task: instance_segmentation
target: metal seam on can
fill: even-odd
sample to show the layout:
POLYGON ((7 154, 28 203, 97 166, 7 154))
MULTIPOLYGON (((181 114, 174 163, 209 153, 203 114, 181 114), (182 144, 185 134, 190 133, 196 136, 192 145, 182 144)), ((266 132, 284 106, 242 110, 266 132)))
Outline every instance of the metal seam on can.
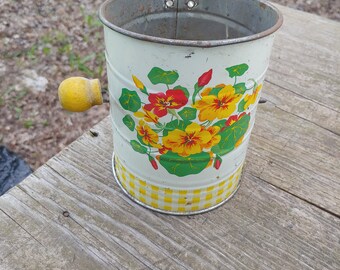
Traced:
POLYGON ((240 181, 243 164, 241 164, 234 174, 229 177, 218 184, 198 190, 175 190, 153 186, 147 191, 148 184, 144 181, 132 175, 132 179, 127 179, 126 173, 129 173, 119 162, 118 158, 113 154, 112 159, 112 165, 113 173, 117 183, 126 195, 131 199, 141 205, 152 210, 166 214, 181 215, 190 215, 203 213, 214 209, 225 203, 227 201, 236 193, 240 185, 240 181), (121 175, 121 179, 118 175, 120 170, 125 171, 121 175), (136 183, 142 184, 136 188, 136 183), (201 194, 199 193, 206 190, 206 193, 201 194), (147 193, 149 193, 151 197, 146 197, 147 193), (174 194, 179 195, 177 199, 174 194), (163 198, 163 202, 159 200, 163 198))

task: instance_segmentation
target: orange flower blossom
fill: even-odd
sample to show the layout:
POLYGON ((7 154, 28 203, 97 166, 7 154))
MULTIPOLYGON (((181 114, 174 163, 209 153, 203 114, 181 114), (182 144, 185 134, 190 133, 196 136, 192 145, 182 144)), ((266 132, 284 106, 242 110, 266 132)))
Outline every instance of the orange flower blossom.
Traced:
POLYGON ((217 118, 220 119, 224 119, 231 115, 235 111, 237 102, 241 99, 242 95, 238 94, 235 94, 235 90, 232 85, 227 85, 220 90, 217 96, 208 94, 202 97, 202 99, 197 102, 192 106, 200 111, 198 116, 200 121, 205 121, 207 120, 212 121, 217 118))
POLYGON ((244 108, 245 111, 250 105, 255 103, 257 99, 257 97, 262 87, 262 84, 261 84, 259 85, 258 85, 255 91, 250 95, 247 94, 244 98, 245 103, 244 108))
POLYGON ((156 148, 161 148, 161 146, 162 145, 158 144, 158 138, 159 140, 158 134, 154 131, 142 120, 140 120, 139 124, 136 129, 138 133, 142 138, 142 141, 147 145, 149 145, 156 148))
POLYGON ((142 107, 142 108, 144 112, 140 112, 140 111, 134 113, 135 116, 139 118, 145 118, 143 119, 147 122, 159 123, 158 122, 159 117, 155 115, 155 114, 150 111, 146 110, 145 107, 142 107))
POLYGON ((202 128, 198 123, 192 123, 186 127, 184 131, 177 129, 169 132, 167 136, 163 137, 163 143, 165 147, 169 148, 172 152, 176 153, 181 156, 185 157, 194 154, 201 153, 203 149, 211 140, 212 136, 210 132, 202 128))

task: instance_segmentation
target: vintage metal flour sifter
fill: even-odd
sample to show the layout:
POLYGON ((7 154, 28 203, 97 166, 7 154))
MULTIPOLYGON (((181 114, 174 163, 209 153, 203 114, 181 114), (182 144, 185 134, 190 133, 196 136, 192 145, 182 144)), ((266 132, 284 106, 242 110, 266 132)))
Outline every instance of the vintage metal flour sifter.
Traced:
MULTIPOLYGON (((239 187, 240 175, 245 159, 247 146, 254 123, 256 108, 269 60, 275 32, 282 25, 282 16, 272 5, 256 0, 165 0, 110 0, 101 5, 99 15, 104 27, 114 145, 113 170, 117 182, 129 197, 140 204, 157 211, 174 214, 187 214, 200 213, 217 207, 230 198, 239 187)), ((75 111, 81 111, 102 103, 99 81, 81 78, 69 78, 59 86, 59 97, 64 108, 75 111)))

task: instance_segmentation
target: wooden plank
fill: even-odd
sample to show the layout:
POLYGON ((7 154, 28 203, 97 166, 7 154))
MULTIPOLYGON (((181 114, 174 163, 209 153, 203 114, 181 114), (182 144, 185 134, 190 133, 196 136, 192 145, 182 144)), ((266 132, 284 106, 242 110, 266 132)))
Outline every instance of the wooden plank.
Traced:
MULTIPOLYGON (((319 103, 312 101, 307 89, 305 95, 300 95, 293 92, 289 89, 284 88, 271 83, 269 81, 271 77, 269 75, 267 80, 264 84, 262 96, 273 105, 284 113, 289 113, 298 117, 335 134, 340 136, 340 112, 337 111, 319 103)), ((264 105, 260 105, 260 109, 266 106, 264 105)), ((323 92, 326 94, 329 92, 325 91, 323 92)))
POLYGON ((333 216, 309 204, 270 185, 254 175, 247 167, 239 193, 227 204, 212 212, 192 217, 177 217, 158 214, 140 207, 125 196, 114 181, 110 167, 111 151, 110 120, 107 118, 94 129, 100 133, 95 139, 87 133, 50 161, 8 194, 0 198, 0 210, 15 221, 32 236, 28 242, 16 252, 0 259, 0 269, 9 269, 22 256, 20 263, 27 269, 38 269, 51 267, 69 269, 160 269, 263 269, 338 269, 340 265, 340 220, 333 216), (70 217, 63 217, 63 211, 69 211, 70 217))
POLYGON ((17 250, 31 240, 31 236, 14 220, 4 212, 0 210, 1 229, 0 232, 0 258, 4 258, 15 252, 17 250))
POLYGON ((302 118, 282 110, 274 104, 267 103, 260 106, 257 115, 256 123, 253 132, 247 158, 247 170, 254 175, 272 184, 331 212, 340 216, 340 171, 338 166, 340 157, 340 137, 334 133, 305 120, 302 118))
POLYGON ((339 93, 340 85, 340 31, 339 22, 333 21, 311 14, 302 13, 302 12, 277 5, 284 14, 284 23, 282 29, 277 33, 267 77, 268 81, 281 87, 287 89, 292 93, 298 94, 335 111, 340 112, 340 97, 339 93))
POLYGON ((248 170, 254 175, 282 189, 324 209, 340 217, 340 171, 338 167, 340 156, 340 104, 339 100, 340 78, 340 24, 320 17, 279 6, 284 14, 285 22, 282 29, 277 33, 270 66, 264 87, 263 96, 268 102, 259 106, 254 129, 248 154, 248 170))

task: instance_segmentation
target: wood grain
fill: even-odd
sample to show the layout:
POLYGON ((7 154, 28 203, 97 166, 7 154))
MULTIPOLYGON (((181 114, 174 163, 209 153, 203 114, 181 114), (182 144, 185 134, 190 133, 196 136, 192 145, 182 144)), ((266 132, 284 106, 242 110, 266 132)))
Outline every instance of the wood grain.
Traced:
POLYGON ((281 30, 277 33, 275 41, 269 70, 266 76, 268 81, 288 90, 290 93, 294 93, 339 113, 340 111, 340 97, 339 93, 340 85, 340 35, 339 22, 333 21, 317 16, 310 14, 304 14, 302 19, 301 12, 284 7, 279 6, 284 15, 284 22, 281 30))
POLYGON ((340 51, 339 38, 340 24, 312 15, 281 7, 285 17, 285 25, 277 37, 273 53, 273 59, 264 88, 263 96, 269 101, 259 107, 240 189, 234 198, 222 207, 205 214, 186 217, 167 216, 147 210, 136 204, 125 196, 114 181, 111 169, 112 141, 110 118, 106 118, 93 128, 100 136, 94 137, 88 132, 49 161, 18 186, 0 198, 0 269, 160 269, 340 269, 340 182, 339 160, 340 156, 339 93, 339 75, 340 51))
MULTIPOLYGON (((111 149, 106 146, 111 142, 109 119, 106 119, 94 129, 99 132, 99 137, 94 138, 87 134, 83 136, 37 171, 17 188, 0 198, 0 209, 6 216, 10 216, 23 231, 29 231, 31 237, 13 253, 9 253, 0 260, 1 269, 11 269, 11 265, 15 265, 19 254, 24 257, 25 269, 39 269, 53 267, 64 269, 193 269, 337 269, 340 265, 340 234, 340 223, 339 219, 261 180, 246 170, 240 191, 229 203, 212 212, 192 217, 176 217, 159 214, 142 208, 131 201, 125 196, 114 182, 110 166, 111 149), (87 157, 91 155, 94 162, 88 167, 87 157), (63 217, 64 211, 69 211, 70 217, 63 217), (28 257, 23 255, 34 253, 28 257)), ((11 223, 5 226, 10 229, 11 223)))
POLYGON ((311 14, 306 14, 280 6, 284 16, 285 20, 282 30, 278 32, 274 45, 271 62, 264 87, 263 96, 268 102, 259 106, 254 129, 248 154, 248 170, 254 175, 294 195, 328 211, 340 218, 340 172, 339 168, 340 150, 340 24, 311 14), (304 24, 301 17, 302 13, 304 24))

